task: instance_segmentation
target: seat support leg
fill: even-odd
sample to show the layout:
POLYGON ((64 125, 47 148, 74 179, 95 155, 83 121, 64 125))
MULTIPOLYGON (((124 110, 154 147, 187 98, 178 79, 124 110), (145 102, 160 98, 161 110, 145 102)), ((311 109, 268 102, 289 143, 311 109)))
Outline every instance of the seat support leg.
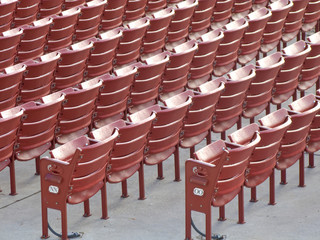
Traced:
POLYGON ((193 158, 193 155, 195 151, 195 146, 191 146, 193 147, 190 147, 190 158, 193 158))
POLYGON ((17 194, 16 189, 15 171, 15 162, 14 162, 15 160, 13 155, 10 160, 9 169, 10 167, 10 186, 11 190, 10 195, 15 195, 17 194))
POLYGON ((145 198, 145 193, 144 178, 144 167, 143 162, 140 162, 139 175, 139 200, 144 200, 145 198))
POLYGON ((221 206, 220 208, 219 206, 219 219, 217 220, 221 221, 225 221, 226 220, 225 215, 225 206, 221 206))
POLYGON ((308 168, 314 168, 315 167, 314 162, 314 153, 309 153, 309 163, 308 168))
POLYGON ((157 179, 160 180, 164 179, 163 174, 163 163, 161 162, 157 164, 158 175, 157 179))
POLYGON ((90 209, 90 204, 89 199, 88 199, 84 201, 84 215, 82 216, 87 217, 91 216, 90 209))
POLYGON ((274 170, 273 168, 272 173, 269 178, 269 205, 274 205, 276 204, 275 199, 275 179, 274 170))
POLYGON ((207 145, 209 145, 211 142, 212 141, 211 136, 211 131, 209 128, 208 133, 208 134, 206 138, 207 145))
POLYGON ((48 211, 46 207, 45 206, 44 207, 42 202, 42 204, 42 234, 41 238, 44 239, 46 239, 50 237, 48 233, 48 211))
POLYGON ((175 171, 175 180, 173 180, 177 182, 181 181, 180 174, 180 168, 179 153, 179 146, 178 144, 174 147, 176 148, 174 153, 174 157, 175 171))
POLYGON ((35 175, 40 175, 40 157, 41 156, 35 158, 35 160, 36 170, 35 175))
POLYGON ((62 231, 62 235, 61 239, 64 240, 68 240, 67 224, 67 213, 66 204, 61 210, 61 217, 62 231))
POLYGON ((304 152, 302 152, 302 154, 299 160, 299 187, 305 187, 305 178, 304 174, 305 176, 304 171, 304 152))
POLYGON ((107 195, 106 184, 106 180, 104 180, 104 184, 101 189, 101 197, 102 211, 102 215, 101 219, 107 219, 110 217, 108 217, 107 200, 107 195))
POLYGON ((129 197, 127 187, 127 180, 123 180, 121 183, 122 187, 122 193, 121 197, 124 198, 125 198, 129 197))
POLYGON ((238 224, 243 224, 245 223, 244 214, 244 199, 243 186, 242 186, 240 191, 238 195, 238 213, 239 217, 238 215, 239 221, 238 219, 238 224))
POLYGON ((252 187, 251 190, 251 197, 250 202, 257 202, 258 201, 257 198, 257 194, 256 187, 252 187))
POLYGON ((282 170, 281 171, 281 180, 280 184, 285 185, 287 184, 286 179, 286 169, 282 170))

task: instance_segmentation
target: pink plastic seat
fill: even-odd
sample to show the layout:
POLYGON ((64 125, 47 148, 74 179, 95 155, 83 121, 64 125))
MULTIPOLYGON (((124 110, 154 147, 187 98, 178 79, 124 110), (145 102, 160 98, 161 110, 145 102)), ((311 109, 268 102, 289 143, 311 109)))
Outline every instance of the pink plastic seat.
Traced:
POLYGON ((309 0, 292 0, 293 4, 293 6, 290 10, 285 21, 284 30, 282 34, 282 41, 284 42, 288 42, 298 35, 302 26, 304 13, 307 6, 309 2, 309 0))
POLYGON ((59 14, 62 10, 62 7, 64 0, 42 0, 39 5, 39 12, 37 17, 40 18, 44 18, 55 14, 59 14))
MULTIPOLYGON (((185 42, 185 40, 188 35, 189 31, 189 27, 191 23, 191 19, 193 15, 195 9, 198 4, 198 0, 185 0, 171 6, 169 4, 169 6, 174 8, 175 14, 173 17, 168 29, 168 44, 171 43, 180 41, 185 42)), ((167 46, 167 50, 168 48, 170 46, 167 46)), ((171 46, 169 50, 172 48, 171 46)))
POLYGON ((2 111, 10 108, 15 106, 17 102, 19 94, 20 88, 20 86, 22 82, 24 73, 26 69, 26 66, 22 64, 16 64, 16 65, 4 69, 4 70, 0 71, 0 111, 2 111))
POLYGON ((210 26, 214 29, 220 28, 228 23, 229 23, 231 16, 233 7, 235 0, 217 0, 215 4, 215 6, 213 10, 212 21, 212 25, 210 26))
POLYGON ((285 109, 280 109, 269 114, 263 117, 259 120, 260 124, 259 131, 261 139, 255 148, 252 155, 249 160, 248 173, 246 177, 245 186, 251 189, 251 197, 250 202, 257 202, 256 191, 256 187, 263 183, 268 177, 270 181, 269 186, 269 204, 274 205, 275 203, 275 184, 274 169, 276 165, 278 157, 280 156, 279 148, 283 137, 289 127, 291 123, 291 120, 288 113, 285 109))
POLYGON ((128 116, 131 121, 135 123, 146 120, 152 113, 156 113, 156 117, 152 124, 152 127, 148 136, 147 149, 145 152, 144 163, 147 165, 158 165, 158 179, 163 179, 163 161, 167 160, 174 153, 175 173, 175 181, 180 181, 179 152, 179 143, 181 131, 183 125, 183 121, 186 115, 188 108, 192 101, 190 97, 184 100, 186 101, 176 101, 168 99, 165 103, 166 106, 155 105, 141 110, 128 116))
POLYGON ((307 56, 303 64, 303 66, 301 72, 301 77, 299 80, 298 89, 303 92, 304 91, 310 88, 318 81, 320 74, 320 67, 319 63, 320 59, 320 32, 316 32, 318 33, 313 34, 307 38, 307 44, 311 46, 311 50, 307 56))
POLYGON ((61 55, 61 57, 58 63, 56 70, 53 88, 59 90, 74 86, 82 82, 85 76, 85 72, 87 60, 93 47, 93 42, 89 40, 85 40, 74 44, 66 48, 64 48, 58 51, 61 55))
POLYGON ((228 153, 217 182, 215 195, 212 198, 211 206, 219 207, 219 221, 225 221, 225 205, 234 199, 238 194, 239 218, 238 223, 243 224, 244 223, 244 209, 243 188, 246 177, 249 160, 255 147, 256 147, 260 140, 259 131, 258 133, 259 127, 257 124, 251 124, 234 132, 229 137, 233 143, 225 142, 221 140, 216 141, 197 151, 194 155, 196 159, 207 163, 216 164, 216 160, 220 159, 227 149, 228 153))
POLYGON ((122 37, 120 40, 116 55, 116 63, 117 65, 121 65, 133 62, 137 60, 140 56, 140 52, 141 50, 143 38, 147 29, 150 24, 150 23, 149 19, 145 17, 134 21, 128 22, 124 24, 124 28, 122 30, 122 37))
POLYGON ((18 48, 18 61, 21 62, 41 56, 44 52, 45 51, 44 47, 45 47, 50 26, 52 22, 52 18, 45 18, 40 20, 32 22, 32 24, 28 25, 24 25, 20 27, 23 29, 23 34, 20 41, 18 48))
POLYGON ((196 40, 191 40, 181 44, 173 48, 173 49, 170 53, 170 61, 165 70, 163 76, 162 87, 162 91, 160 94, 160 99, 165 100, 171 96, 183 91, 187 83, 189 76, 190 63, 191 63, 194 55, 198 47, 196 40))
POLYGON ((172 97, 167 100, 166 102, 169 107, 173 104, 186 101, 187 98, 191 96, 192 98, 192 103, 188 110, 184 123, 182 130, 183 134, 180 138, 180 147, 185 148, 190 148, 190 157, 192 157, 194 152, 195 146, 201 142, 205 137, 207 141, 207 145, 211 143, 211 131, 213 120, 213 116, 215 112, 217 102, 218 102, 221 93, 224 89, 224 84, 221 78, 218 78, 203 84, 199 86, 199 91, 193 91, 189 90, 172 97))
POLYGON ((274 84, 274 81, 276 77, 284 63, 284 58, 280 52, 276 52, 266 57, 256 61, 255 71, 256 75, 250 84, 245 101, 246 102, 245 107, 243 110, 243 117, 251 119, 251 122, 254 122, 254 117, 258 115, 265 110, 268 112, 270 111, 269 106, 272 96, 274 84))
POLYGON ((262 36, 266 25, 271 16, 271 11, 264 7, 264 8, 259 9, 251 13, 247 16, 248 22, 248 27, 245 32, 239 49, 240 53, 238 58, 238 62, 242 65, 244 65, 253 60, 259 52, 260 49, 262 36))
POLYGON ((15 28, 26 24, 30 24, 34 21, 36 20, 39 9, 40 0, 20 0, 15 10, 13 23, 15 28))
POLYGON ((127 184, 127 179, 129 178, 137 172, 139 172, 139 199, 141 200, 145 199, 144 176, 143 162, 145 149, 147 141, 147 137, 151 128, 152 122, 155 118, 155 114, 153 114, 146 119, 135 123, 125 121, 121 119, 111 123, 91 132, 90 135, 95 139, 100 140, 104 140, 109 133, 115 128, 119 131, 119 136, 116 142, 111 155, 110 165, 111 167, 107 173, 106 180, 110 183, 122 183, 122 197, 124 198, 128 197, 127 184))
POLYGON ((90 216, 89 199, 95 195, 99 190, 101 191, 102 213, 102 219, 108 219, 107 206, 106 177, 106 171, 109 167, 110 155, 114 142, 118 135, 117 130, 113 134, 109 134, 104 140, 98 141, 82 136, 55 149, 50 152, 52 158, 46 157, 41 159, 40 163, 41 169, 41 195, 42 217, 42 238, 48 238, 48 209, 54 209, 60 211, 61 215, 62 236, 60 237, 64 240, 68 239, 67 220, 67 204, 75 204, 84 203, 84 217, 90 216))
POLYGON ((21 35, 23 34, 23 29, 15 28, 14 29, 3 32, 0 33, 0 69, 3 69, 12 65, 17 61, 16 54, 17 56, 18 51, 17 49, 20 42, 21 35))
POLYGON ((311 124, 314 118, 320 109, 320 105, 315 96, 316 95, 310 94, 297 100, 288 105, 292 111, 288 111, 292 121, 292 123, 285 134, 280 147, 281 154, 277 162, 276 168, 281 171, 281 184, 286 184, 286 169, 290 167, 294 164, 299 160, 299 186, 302 187, 304 186, 304 155, 303 153, 306 147, 306 139, 308 135, 311 124))
POLYGON ((65 100, 59 116, 59 120, 58 127, 56 135, 56 143, 63 144, 76 138, 87 133, 90 129, 92 124, 92 120, 94 116, 95 104, 102 82, 97 79, 93 79, 88 81, 81 83, 78 88, 68 88, 63 90, 57 93, 63 93, 65 96, 65 100))
POLYGON ((131 114, 139 110, 148 106, 153 105, 157 102, 159 93, 161 91, 160 87, 163 75, 165 68, 169 61, 169 52, 163 52, 148 58, 141 62, 135 63, 131 65, 137 68, 137 73, 134 80, 128 101, 128 110, 131 114))
POLYGON ((136 20, 144 16, 146 11, 145 8, 148 0, 127 0, 127 4, 125 8, 125 12, 123 16, 123 19, 126 21, 131 21, 136 20))
POLYGON ((285 20, 289 12, 293 5, 293 2, 290 0, 279 0, 269 5, 272 14, 266 25, 263 35, 262 43, 261 46, 261 50, 263 53, 267 53, 274 49, 279 43, 282 36, 282 30, 284 26, 285 22, 285 20))
POLYGON ((215 67, 213 72, 215 76, 221 76, 228 72, 235 66, 238 56, 238 50, 240 46, 245 31, 248 26, 248 22, 243 18, 232 22, 231 22, 224 26, 222 29, 224 33, 224 37, 219 46, 217 50, 216 61, 215 67))
POLYGON ((94 126, 98 128, 109 123, 126 117, 127 104, 130 93, 135 76, 137 73, 137 68, 133 66, 128 66, 121 69, 116 70, 113 74, 105 74, 101 76, 96 78, 102 80, 102 86, 97 99, 96 104, 96 112, 94 120, 94 126))
POLYGON ((120 28, 115 28, 117 29, 110 30, 100 34, 95 38, 90 39, 93 43, 93 49, 90 53, 88 60, 87 58, 86 71, 86 76, 90 78, 91 77, 95 77, 109 72, 112 70, 117 47, 120 39, 122 35, 122 32, 120 28))
POLYGON ((148 14, 147 12, 147 17, 148 17, 150 21, 150 25, 145 34, 145 36, 143 40, 143 45, 142 50, 144 54, 156 52, 157 51, 163 49, 164 46, 166 42, 167 38, 168 27, 175 12, 172 8, 167 8, 148 14))
POLYGON ((128 0, 109 0, 106 6, 102 15, 101 24, 102 30, 110 30, 121 25, 123 21, 123 16, 125 9, 127 1, 128 0))
POLYGON ((88 1, 84 4, 80 6, 81 12, 78 19, 76 26, 75 33, 75 38, 77 41, 81 41, 95 36, 98 32, 100 27, 101 17, 104 10, 106 3, 107 5, 107 0, 91 0, 93 1, 88 1))
POLYGON ((256 75, 255 72, 255 68, 253 64, 240 68, 228 74, 228 78, 226 80, 223 76, 221 80, 225 82, 225 91, 221 95, 216 107, 215 117, 213 125, 213 132, 217 132, 222 134, 222 139, 225 139, 225 131, 231 127, 238 122, 238 127, 240 127, 240 117, 242 113, 244 107, 243 105, 249 85, 256 75))
POLYGON ((3 116, 15 114, 21 111, 23 111, 24 116, 17 136, 17 140, 15 150, 15 159, 22 161, 26 161, 36 158, 36 174, 39 174, 39 164, 40 156, 46 152, 52 145, 54 138, 56 129, 58 114, 60 113, 62 102, 64 98, 63 94, 59 93, 55 93, 42 98, 41 101, 37 102, 31 101, 19 106, 7 110, 1 113, 3 116))
POLYGON ((148 0, 147 3, 146 7, 146 11, 150 12, 154 11, 158 11, 158 10, 166 8, 167 4, 168 1, 164 0, 148 0))
POLYGON ((0 111, 0 172, 8 166, 10 169, 10 185, 11 195, 16 195, 15 170, 14 161, 15 159, 13 155, 14 150, 14 146, 16 142, 17 135, 20 125, 21 119, 23 115, 23 110, 15 112, 5 112, 4 114, 0 111))
POLYGON ((217 0, 198 0, 198 5, 194 12, 191 23, 191 31, 194 32, 198 32, 207 30, 210 27, 211 23, 212 15, 216 1, 217 0))
POLYGON ((289 99, 295 92, 298 85, 301 71, 304 62, 311 49, 310 45, 301 40, 301 41, 296 42, 285 48, 282 51, 285 62, 275 80, 275 90, 272 97, 272 104, 280 104, 289 99))
POLYGON ((306 8, 304 13, 302 26, 301 30, 304 32, 307 32, 311 30, 316 26, 317 22, 320 18, 320 1, 318 0, 310 0, 306 8))
MULTIPOLYGON (((197 38, 198 50, 194 55, 193 59, 191 63, 190 73, 191 75, 188 81, 188 88, 195 89, 200 85, 209 80, 212 76, 215 60, 217 49, 224 36, 223 32, 219 29, 215 29, 217 30, 212 30, 206 33, 201 35, 197 38)), ((193 36, 196 37, 196 35, 193 36)))
POLYGON ((40 99, 42 97, 50 93, 51 91, 52 84, 58 61, 60 58, 60 54, 56 52, 52 52, 41 56, 41 57, 23 62, 26 66, 26 71, 24 72, 24 76, 20 88, 20 97, 19 101, 23 102, 23 103, 40 99))
POLYGON ((7 1, 0 1, 0 32, 3 32, 9 30, 11 27, 12 22, 14 17, 14 15, 18 0, 11 0, 7 1))
POLYGON ((47 43, 47 51, 55 51, 65 47, 67 47, 72 44, 74 38, 75 26, 77 23, 78 16, 80 13, 80 9, 79 7, 75 7, 64 11, 59 14, 55 15, 52 16, 53 21, 49 31, 47 43))

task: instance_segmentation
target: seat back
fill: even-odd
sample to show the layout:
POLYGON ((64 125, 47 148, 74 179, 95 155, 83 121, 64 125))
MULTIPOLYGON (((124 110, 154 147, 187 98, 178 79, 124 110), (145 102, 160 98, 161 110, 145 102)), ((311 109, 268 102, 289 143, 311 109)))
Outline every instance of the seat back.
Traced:
POLYGON ((102 29, 103 31, 108 30, 110 30, 117 27, 121 25, 123 21, 123 16, 127 2, 127 0, 109 0, 107 5, 106 6, 102 15, 101 23, 102 29))
POLYGON ((36 20, 39 9, 40 0, 21 0, 17 6, 14 13, 14 18, 13 23, 15 27, 18 27, 26 24, 30 24, 34 21, 36 20))
POLYGON ((145 15, 145 10, 148 0, 127 0, 127 4, 125 8, 125 12, 123 18, 127 21, 137 20, 145 15))
POLYGON ((0 32, 3 32, 8 30, 11 28, 11 24, 13 20, 15 11, 17 4, 18 1, 16 0, 13 0, 9 1, 5 1, 0 3, 0 27, 0 32))
POLYGON ((315 27, 317 23, 317 19, 318 21, 320 18, 320 2, 316 0, 310 0, 305 10, 303 18, 304 19, 302 27, 302 31, 305 32, 309 31, 315 27))
POLYGON ((41 1, 39 5, 39 9, 38 16, 36 17, 40 18, 44 18, 55 14, 59 14, 60 13, 62 9, 62 5, 64 1, 65 0, 58 0, 52 1, 48 0, 46 1, 41 1))
POLYGON ((192 32, 199 32, 203 30, 206 30, 211 25, 211 21, 212 15, 216 1, 217 0, 200 0, 202 1, 198 1, 198 5, 194 12, 192 17, 191 24, 190 28, 192 32))

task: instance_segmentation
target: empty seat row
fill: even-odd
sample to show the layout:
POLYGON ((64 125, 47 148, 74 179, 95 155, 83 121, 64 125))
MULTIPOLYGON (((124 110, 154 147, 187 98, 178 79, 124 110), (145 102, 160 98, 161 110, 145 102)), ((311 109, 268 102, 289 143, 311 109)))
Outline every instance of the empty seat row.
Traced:
POLYGON ((211 206, 219 207, 219 220, 225 221, 225 205, 238 195, 239 215, 239 219, 238 223, 244 223, 244 214, 243 187, 245 186, 251 189, 251 202, 257 201, 256 196, 256 187, 270 177, 270 204, 275 204, 274 168, 281 170, 281 183, 286 185, 285 170, 299 160, 300 177, 299 182, 299 186, 304 186, 304 160, 303 153, 308 143, 307 136, 312 122, 319 110, 320 106, 313 93, 289 104, 290 110, 281 109, 271 113, 263 117, 259 120, 260 126, 255 123, 249 125, 236 131, 229 135, 230 142, 219 140, 212 143, 194 153, 194 160, 188 160, 186 163, 186 238, 191 238, 191 211, 203 212, 206 216, 206 239, 211 239, 211 206))

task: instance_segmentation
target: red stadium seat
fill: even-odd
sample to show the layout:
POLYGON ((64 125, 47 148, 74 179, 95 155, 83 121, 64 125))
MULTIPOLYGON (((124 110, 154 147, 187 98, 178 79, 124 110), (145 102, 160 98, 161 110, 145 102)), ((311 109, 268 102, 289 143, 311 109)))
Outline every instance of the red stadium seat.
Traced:
POLYGON ((232 19, 235 20, 245 17, 250 13, 252 8, 253 2, 252 0, 235 0, 233 7, 232 15, 232 19))
POLYGON ((182 92, 187 84, 187 81, 190 75, 189 74, 190 64, 196 51, 198 47, 196 40, 191 40, 175 47, 173 49, 170 53, 170 61, 165 70, 163 75, 162 90, 160 94, 160 98, 162 101, 177 93, 182 92))
POLYGON ((39 164, 40 156, 46 152, 52 145, 54 138, 56 129, 58 114, 60 113, 62 102, 64 98, 63 94, 59 93, 55 93, 42 98, 40 102, 31 101, 19 106, 7 110, 2 112, 2 116, 23 111, 24 116, 17 136, 17 141, 15 149, 15 159, 22 161, 27 161, 36 158, 36 174, 39 174, 39 164))
POLYGON ((142 53, 145 54, 151 53, 155 52, 164 48, 167 38, 168 27, 175 12, 172 8, 167 8, 148 14, 147 15, 150 21, 150 25, 145 34, 143 41, 142 53))
POLYGON ((111 71, 113 67, 116 50, 120 39, 122 35, 122 32, 120 28, 115 28, 117 29, 110 30, 100 34, 95 38, 90 39, 93 43, 93 49, 90 53, 86 66, 86 76, 90 78, 105 74, 111 71))
POLYGON ((20 86, 22 82, 23 76, 26 69, 26 65, 22 64, 16 64, 16 65, 6 68, 0 72, 0 83, 1 81, 0 90, 0 111, 2 111, 15 106, 17 102, 17 98, 19 94, 20 86))
POLYGON ((259 128, 257 124, 251 124, 234 132, 229 136, 230 140, 236 143, 228 143, 221 140, 216 141, 197 151, 194 155, 196 159, 207 163, 216 164, 215 162, 217 161, 227 148, 228 153, 220 174, 218 180, 216 187, 217 191, 212 199, 212 206, 219 207, 219 221, 225 221, 225 205, 235 198, 238 194, 239 218, 238 223, 242 224, 245 223, 244 218, 244 211, 243 188, 247 171, 246 170, 249 163, 250 156, 260 140, 259 131, 258 133, 259 128))
POLYGON ((48 17, 55 14, 59 14, 62 10, 62 7, 64 0, 41 0, 40 4, 39 5, 39 12, 37 17, 39 18, 43 18, 48 17))
POLYGON ((144 16, 145 14, 145 8, 148 0, 127 0, 127 4, 125 8, 125 12, 123 16, 123 19, 126 21, 131 21, 136 20, 144 16))
POLYGON ((0 173, 5 167, 9 166, 10 170, 10 185, 11 195, 16 195, 15 170, 14 161, 15 159, 13 155, 14 150, 14 146, 16 142, 17 135, 20 125, 21 119, 23 115, 23 111, 22 109, 19 111, 12 111, 0 112, 0 173))
POLYGON ((275 80, 275 90, 272 97, 272 103, 279 105, 289 99, 295 92, 298 85, 301 71, 304 62, 311 49, 310 45, 306 44, 303 40, 296 42, 285 48, 282 51, 285 62, 275 80))
POLYGON ((53 15, 52 17, 53 21, 52 25, 50 28, 48 36, 47 45, 47 51, 55 51, 65 47, 67 47, 72 44, 74 38, 75 26, 77 23, 78 16, 80 13, 81 8, 77 7, 76 8, 72 8, 68 10, 64 11, 57 15, 53 15))
POLYGON ((217 0, 198 0, 198 5, 194 12, 191 23, 191 31, 194 32, 207 31, 211 25, 211 21, 214 8, 216 1, 217 0))
POLYGON ((91 0, 93 1, 88 1, 84 4, 80 6, 81 12, 79 16, 75 31, 75 40, 80 41, 96 36, 99 30, 102 14, 107 3, 107 0, 91 0))
POLYGON ((302 30, 303 32, 307 32, 311 30, 315 27, 317 23, 320 18, 320 1, 318 0, 310 0, 308 4, 304 13, 303 21, 302 26, 302 30))
POLYGON ((147 29, 150 24, 150 23, 149 19, 145 17, 134 21, 128 22, 124 24, 124 28, 122 29, 123 33, 122 37, 120 40, 116 55, 116 63, 117 65, 121 65, 133 62, 137 60, 140 56, 140 53, 142 45, 143 38, 147 29))
POLYGON ((280 0, 268 5, 271 10, 272 15, 268 22, 264 31, 261 47, 261 51, 264 53, 267 53, 274 49, 279 43, 282 36, 282 30, 284 26, 285 22, 285 20, 291 8, 292 8, 293 4, 291 0, 280 0))
POLYGON ((270 197, 269 204, 274 205, 275 203, 275 184, 274 169, 276 165, 277 160, 281 153, 279 151, 280 145, 283 137, 289 127, 291 123, 291 120, 288 113, 285 109, 280 109, 269 114, 265 116, 259 120, 260 124, 259 131, 261 139, 255 148, 252 155, 249 160, 248 173, 246 177, 245 186, 251 189, 251 202, 257 202, 256 191, 256 187, 264 182, 268 177, 270 181, 269 186, 270 190, 269 197, 270 197))
POLYGON ((161 91, 160 87, 164 70, 169 61, 169 52, 163 52, 148 58, 141 62, 135 63, 131 65, 137 68, 137 73, 134 80, 128 101, 128 112, 133 113, 139 110, 148 106, 153 105, 157 102, 159 93, 161 91))
POLYGON ((40 0, 20 0, 19 3, 16 8, 14 15, 14 19, 13 21, 14 27, 18 27, 26 24, 30 24, 34 21, 36 20, 38 14, 39 8, 40 0))
POLYGON ((251 13, 247 16, 248 22, 248 27, 245 32, 239 49, 240 53, 238 58, 238 62, 242 65, 244 65, 251 61, 256 57, 259 52, 260 49, 262 36, 268 20, 270 19, 271 15, 271 11, 264 7, 264 8, 259 9, 251 13))
POLYGON ((59 92, 65 94, 65 100, 59 117, 59 121, 58 128, 56 132, 56 143, 63 144, 76 138, 87 133, 90 128, 92 123, 93 115, 95 108, 95 104, 99 91, 100 87, 103 82, 98 79, 94 79, 87 81, 80 84, 79 88, 68 88, 59 92))
POLYGON ((84 136, 80 137, 61 146, 51 151, 51 158, 47 157, 41 159, 40 163, 41 169, 41 195, 42 217, 42 238, 48 238, 48 209, 54 209, 60 211, 61 215, 62 236, 60 237, 64 240, 68 239, 67 224, 67 204, 73 204, 84 203, 84 217, 90 216, 89 199, 95 195, 99 190, 101 191, 102 213, 102 219, 108 219, 107 207, 106 180, 106 171, 110 158, 110 154, 115 140, 118 135, 116 131, 108 136, 102 141, 97 141, 84 136))
POLYGON ((245 31, 248 26, 248 22, 243 18, 232 22, 231 22, 223 27, 222 29, 224 33, 224 37, 219 46, 217 51, 215 68, 213 72, 215 76, 221 76, 228 72, 235 66, 238 56, 238 51, 245 31))
POLYGON ((123 21, 123 16, 127 2, 127 0, 109 0, 106 6, 102 15, 102 18, 101 22, 102 30, 110 30, 121 25, 123 21))
POLYGON ((212 21, 212 25, 210 26, 214 29, 220 28, 228 23, 229 23, 231 16, 233 7, 235 0, 217 0, 215 4, 215 6, 213 10, 212 21))
POLYGON ((209 80, 212 76, 215 60, 217 49, 224 36, 223 32, 219 29, 215 29, 217 30, 212 30, 206 33, 199 36, 196 34, 191 37, 197 39, 198 49, 193 58, 191 64, 190 73, 191 75, 188 81, 188 88, 195 89, 200 85, 205 82, 209 80))
POLYGON ((213 117, 216 107, 218 101, 221 93, 224 89, 224 84, 221 78, 213 80, 199 86, 199 92, 189 90, 179 94, 170 98, 166 101, 167 107, 182 102, 186 101, 187 98, 191 96, 192 98, 192 103, 188 110, 184 123, 182 130, 183 134, 180 138, 180 147, 185 148, 190 148, 190 157, 192 157, 194 152, 195 145, 199 144, 205 137, 207 140, 207 144, 211 144, 211 132, 213 117))
POLYGON ((243 110, 243 117, 250 118, 251 123, 255 122, 254 121, 254 117, 261 113, 261 112, 265 110, 269 113, 269 104, 271 100, 273 91, 274 83, 275 79, 284 63, 284 58, 280 52, 276 52, 266 57, 256 61, 255 71, 256 75, 250 84, 245 101, 246 105, 243 110))
POLYGON ((124 198, 128 197, 127 184, 127 179, 131 177, 134 173, 139 172, 139 199, 141 200, 145 199, 144 176, 143 161, 145 148, 147 141, 147 137, 151 128, 152 121, 156 118, 154 113, 151 116, 142 121, 134 123, 125 121, 121 119, 111 123, 91 132, 90 134, 93 138, 101 141, 105 139, 115 127, 119 132, 119 136, 114 147, 111 155, 110 166, 112 166, 108 170, 106 178, 109 183, 122 183, 122 197, 124 198))
POLYGON ((169 1, 166 0, 148 0, 146 7, 146 11, 148 12, 157 11, 161 9, 163 9, 167 6, 167 2, 169 1))
POLYGON ((256 76, 255 71, 254 65, 250 64, 250 65, 243 67, 229 73, 227 79, 221 78, 225 83, 225 91, 221 95, 216 107, 215 118, 213 124, 213 132, 221 133, 222 139, 225 139, 225 131, 232 127, 236 123, 238 122, 238 128, 241 126, 240 117, 245 106, 243 106, 247 91, 251 82, 256 76))
POLYGON ((58 51, 61 55, 61 57, 58 63, 56 70, 53 88, 58 90, 63 89, 74 86, 82 82, 85 76, 85 72, 87 60, 91 51, 93 47, 93 42, 89 40, 85 40, 80 42, 79 42, 68 47, 62 49, 58 51))
POLYGON ((12 22, 14 17, 14 15, 17 5, 18 0, 11 0, 7 1, 1 1, 0 6, 0 32, 3 32, 9 30, 11 27, 12 22))
POLYGON ((189 106, 192 103, 191 98, 188 98, 178 102, 168 99, 165 103, 166 106, 155 105, 141 110, 128 116, 132 122, 137 123, 146 119, 153 113, 156 113, 156 118, 152 125, 148 138, 147 147, 145 154, 144 163, 147 165, 158 165, 158 179, 163 179, 163 168, 162 163, 166 160, 174 153, 175 171, 175 181, 180 181, 179 152, 179 144, 180 134, 185 116, 189 106))
POLYGON ((299 186, 304 188, 304 151, 306 147, 306 139, 308 135, 311 124, 314 118, 320 109, 320 105, 316 98, 313 94, 310 94, 297 100, 288 105, 292 111, 288 111, 292 121, 292 123, 285 134, 281 143, 280 150, 281 154, 277 161, 276 169, 281 170, 281 184, 286 184, 286 169, 291 166, 299 160, 299 186))
POLYGON ((47 34, 48 36, 50 26, 52 22, 52 18, 45 18, 40 20, 32 22, 32 24, 28 25, 24 25, 20 27, 23 29, 23 33, 18 47, 18 61, 21 62, 41 56, 44 52, 47 39, 47 34))
POLYGON ((20 97, 19 101, 25 103, 25 102, 37 100, 51 92, 52 83, 54 79, 54 76, 59 58, 60 58, 60 54, 56 52, 52 52, 41 56, 41 57, 31 60, 25 61, 26 69, 21 85, 20 97))
POLYGON ((74 7, 82 5, 87 1, 85 0, 64 0, 63 9, 67 10, 74 7))
POLYGON ((121 69, 116 70, 113 74, 105 74, 101 76, 96 78, 102 80, 102 86, 97 99, 96 104, 96 113, 94 119, 94 126, 97 128, 110 123, 119 119, 126 119, 127 104, 130 93, 135 76, 137 73, 137 68, 133 66, 128 66, 121 69))

